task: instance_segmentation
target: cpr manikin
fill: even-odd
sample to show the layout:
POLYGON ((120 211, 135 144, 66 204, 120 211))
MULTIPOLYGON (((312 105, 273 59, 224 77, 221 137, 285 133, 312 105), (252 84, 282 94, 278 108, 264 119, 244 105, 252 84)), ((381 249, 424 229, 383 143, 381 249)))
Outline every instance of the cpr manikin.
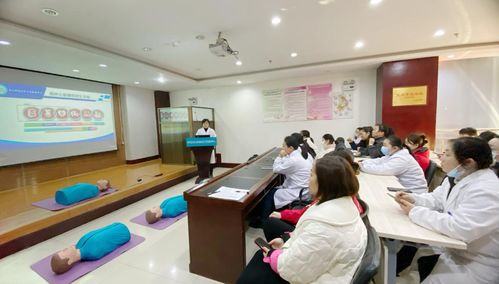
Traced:
POLYGON ((103 192, 111 187, 109 180, 104 179, 100 179, 94 184, 84 183, 80 183, 60 189, 55 194, 55 201, 60 204, 65 205, 69 205, 88 199, 93 198, 98 196, 100 192, 103 192))
POLYGON ((147 211, 145 215, 146 221, 150 224, 154 223, 163 218, 170 218, 175 217, 187 211, 187 204, 182 195, 177 196, 165 199, 160 205, 161 206, 156 206, 147 211))
POLYGON ((129 229, 123 223, 114 223, 107 226, 90 232, 86 234, 78 241, 76 245, 71 246, 60 251, 53 255, 51 261, 51 267, 53 272, 57 274, 61 274, 66 272, 72 268, 77 263, 81 261, 92 261, 100 259, 113 251, 130 240, 131 236, 129 229))

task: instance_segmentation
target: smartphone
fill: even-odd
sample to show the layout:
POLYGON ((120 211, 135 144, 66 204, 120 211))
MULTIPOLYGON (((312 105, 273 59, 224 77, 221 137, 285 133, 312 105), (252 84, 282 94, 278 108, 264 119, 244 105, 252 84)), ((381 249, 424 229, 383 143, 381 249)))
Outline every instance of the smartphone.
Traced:
POLYGON ((395 199, 395 195, 392 193, 387 192, 387 195, 394 199, 395 199))
POLYGON ((412 191, 408 189, 402 188, 391 187, 387 187, 388 192, 389 191, 396 192, 403 191, 401 192, 411 193, 412 191))
POLYGON ((273 249, 272 248, 266 241, 259 237, 260 238, 255 239, 255 241, 254 241, 257 246, 261 248, 260 249, 264 248, 264 247, 268 249, 269 251, 273 249))

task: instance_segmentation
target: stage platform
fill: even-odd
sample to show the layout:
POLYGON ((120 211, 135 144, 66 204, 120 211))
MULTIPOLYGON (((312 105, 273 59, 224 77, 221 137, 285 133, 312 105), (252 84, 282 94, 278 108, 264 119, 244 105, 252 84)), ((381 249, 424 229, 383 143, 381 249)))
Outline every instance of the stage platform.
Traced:
POLYGON ((0 191, 0 258, 50 238, 61 233, 160 191, 197 175, 197 168, 192 165, 179 165, 161 164, 161 159, 130 165, 122 165, 66 178, 49 181, 30 186, 0 191), (112 187, 117 188, 117 192, 59 211, 51 211, 32 206, 31 203, 53 197, 55 192, 60 188, 81 182, 93 183, 102 178, 110 180, 112 187), (163 175, 154 177, 160 173, 163 175))

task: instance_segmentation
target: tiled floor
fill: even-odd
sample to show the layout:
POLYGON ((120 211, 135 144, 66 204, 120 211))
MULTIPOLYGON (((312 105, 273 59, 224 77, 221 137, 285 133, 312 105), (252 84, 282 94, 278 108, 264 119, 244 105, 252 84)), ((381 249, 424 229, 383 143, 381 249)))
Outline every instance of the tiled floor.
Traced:
MULTIPOLYGON (((131 232, 146 238, 145 242, 119 256, 119 257, 77 280, 75 283, 90 283, 94 284, 105 283, 138 283, 142 284, 151 283, 220 283, 209 279, 205 278, 189 272, 189 251, 187 218, 182 219, 166 229, 161 231, 148 228, 128 221, 154 205, 158 205, 165 198, 181 194, 194 185, 194 178, 121 209, 32 247, 0 260, 0 283, 16 284, 31 283, 46 283, 43 279, 30 269, 30 265, 44 257, 78 241, 81 236, 91 230, 119 221, 127 225, 131 232)), ((249 261, 258 248, 252 242, 257 237, 263 237, 263 231, 250 228, 246 234, 247 261, 249 261)), ((405 277, 398 282, 403 284, 418 283, 411 272, 411 276, 405 277)), ((215 169, 215 174, 221 174, 226 169, 215 169)))

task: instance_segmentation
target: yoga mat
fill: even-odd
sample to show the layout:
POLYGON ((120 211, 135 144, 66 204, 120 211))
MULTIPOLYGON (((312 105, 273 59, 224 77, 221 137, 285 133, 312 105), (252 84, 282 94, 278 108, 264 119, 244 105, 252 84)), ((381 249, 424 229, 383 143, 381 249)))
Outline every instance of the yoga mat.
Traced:
POLYGON ((151 224, 147 223, 146 219, 145 218, 145 212, 140 215, 130 220, 131 222, 153 228, 158 230, 162 230, 168 227, 179 220, 187 216, 187 212, 181 214, 175 217, 171 218, 163 218, 158 221, 158 222, 151 224))
POLYGON ((103 265, 117 257, 123 253, 143 242, 146 238, 131 233, 131 237, 130 241, 119 247, 117 249, 100 259, 95 261, 83 261, 76 264, 68 271, 66 273, 58 275, 53 272, 50 265, 52 254, 46 257, 32 265, 31 264, 31 269, 37 273, 48 282, 51 284, 63 284, 70 283, 103 265))
POLYGON ((93 198, 80 201, 80 202, 69 205, 65 205, 59 204, 56 202, 54 197, 32 203, 32 205, 38 207, 52 211, 58 211, 67 208, 72 207, 85 202, 110 194, 118 190, 114 188, 110 188, 105 191, 101 192, 100 192, 98 196, 93 198))

